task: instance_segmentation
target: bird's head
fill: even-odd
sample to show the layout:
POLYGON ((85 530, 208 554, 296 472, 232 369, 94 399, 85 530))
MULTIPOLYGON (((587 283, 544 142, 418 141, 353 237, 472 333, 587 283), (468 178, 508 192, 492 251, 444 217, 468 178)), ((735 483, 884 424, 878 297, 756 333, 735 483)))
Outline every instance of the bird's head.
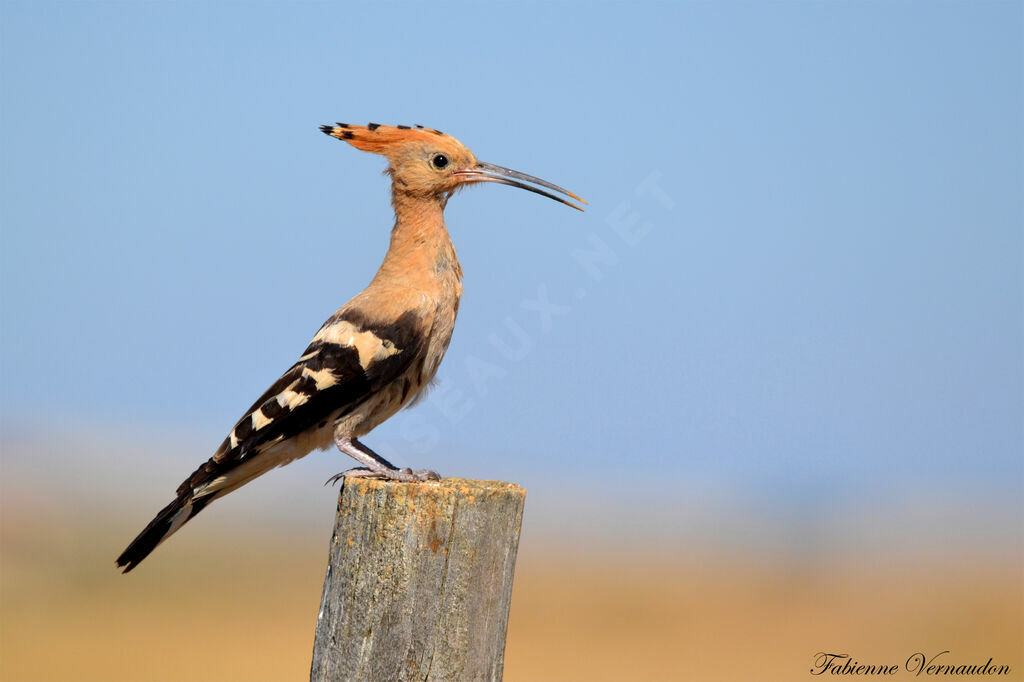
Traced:
POLYGON ((539 178, 488 163, 478 161, 472 152, 458 140, 439 131, 421 126, 389 126, 372 123, 365 126, 338 123, 333 126, 320 126, 321 131, 328 135, 347 142, 358 149, 387 156, 389 163, 388 173, 392 176, 395 192, 420 197, 437 197, 445 200, 452 192, 466 185, 481 182, 496 182, 528 190, 555 200, 579 210, 584 210, 579 206, 551 192, 557 192, 581 202, 587 203, 576 195, 539 178))

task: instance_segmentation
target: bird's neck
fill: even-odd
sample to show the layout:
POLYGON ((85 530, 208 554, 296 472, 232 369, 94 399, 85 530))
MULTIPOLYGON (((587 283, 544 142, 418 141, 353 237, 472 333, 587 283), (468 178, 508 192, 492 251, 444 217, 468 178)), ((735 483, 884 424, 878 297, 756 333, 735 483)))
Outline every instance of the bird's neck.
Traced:
POLYGON ((444 222, 443 211, 446 198, 420 197, 396 193, 393 200, 396 219, 391 235, 390 245, 377 277, 393 283, 399 283, 427 290, 438 285, 457 286, 462 276, 462 270, 444 222))

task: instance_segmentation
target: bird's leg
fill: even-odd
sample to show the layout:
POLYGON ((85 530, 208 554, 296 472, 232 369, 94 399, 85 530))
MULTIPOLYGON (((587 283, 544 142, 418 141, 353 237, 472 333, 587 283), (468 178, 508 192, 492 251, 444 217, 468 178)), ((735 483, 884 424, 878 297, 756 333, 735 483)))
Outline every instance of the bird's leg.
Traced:
POLYGON ((326 483, 332 484, 346 477, 370 477, 407 482, 419 482, 429 480, 439 480, 440 476, 436 472, 429 470, 422 470, 414 471, 408 468, 397 469, 392 464, 356 439, 336 436, 335 441, 336 445, 341 452, 350 456, 364 466, 351 469, 331 477, 326 483))

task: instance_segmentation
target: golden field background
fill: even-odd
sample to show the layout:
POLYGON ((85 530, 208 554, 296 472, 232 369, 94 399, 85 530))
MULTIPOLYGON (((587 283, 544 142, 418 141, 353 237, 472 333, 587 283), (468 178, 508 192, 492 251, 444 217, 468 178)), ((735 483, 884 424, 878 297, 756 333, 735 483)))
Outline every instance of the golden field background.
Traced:
MULTIPOLYGON (((505 680, 807 680, 816 651, 846 652, 866 663, 903 663, 911 653, 951 650, 947 660, 974 664, 992 658, 1015 668, 1009 679, 1024 679, 1024 584, 1019 525, 997 510, 985 518, 977 509, 939 514, 921 510, 897 520, 878 511, 827 532, 836 538, 810 550, 798 543, 722 542, 744 519, 703 518, 713 532, 705 541, 669 532, 686 519, 652 515, 640 529, 600 519, 600 504, 585 512, 597 525, 584 530, 571 513, 581 505, 558 499, 542 488, 528 495, 505 660, 505 680), (950 519, 968 513, 989 531, 980 536, 950 519), (908 527, 890 536, 872 531, 890 524, 908 527)), ((51 464, 61 455, 7 443, 0 487, 0 679, 5 681, 306 680, 337 491, 319 490, 311 466, 298 463, 273 475, 283 477, 276 485, 269 477, 211 507, 131 574, 123 577, 113 567, 113 557, 165 501, 163 495, 111 485, 111 496, 97 499, 107 463, 127 469, 122 480, 149 480, 143 470, 117 453, 86 452, 77 470, 55 477, 51 464), (316 492, 315 514, 289 516, 274 510, 299 507, 316 492), (102 464, 88 476, 88 462, 102 464), (306 496, 293 493, 293 480, 306 496)), ((152 477, 157 489, 169 488, 177 461, 167 460, 152 477)), ((625 483, 614 499, 645 499, 643 487, 625 483)), ((889 679, 913 679, 906 672, 889 679)))

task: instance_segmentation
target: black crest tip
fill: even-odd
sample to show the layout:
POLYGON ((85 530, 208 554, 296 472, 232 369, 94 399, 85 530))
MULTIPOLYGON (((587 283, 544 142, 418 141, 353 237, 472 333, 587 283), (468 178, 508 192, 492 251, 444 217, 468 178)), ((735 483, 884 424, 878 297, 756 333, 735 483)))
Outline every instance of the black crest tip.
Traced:
POLYGON ((337 127, 333 127, 328 125, 320 125, 320 130, 327 135, 341 139, 353 139, 354 135, 353 131, 349 130, 341 130, 339 136, 337 127))

